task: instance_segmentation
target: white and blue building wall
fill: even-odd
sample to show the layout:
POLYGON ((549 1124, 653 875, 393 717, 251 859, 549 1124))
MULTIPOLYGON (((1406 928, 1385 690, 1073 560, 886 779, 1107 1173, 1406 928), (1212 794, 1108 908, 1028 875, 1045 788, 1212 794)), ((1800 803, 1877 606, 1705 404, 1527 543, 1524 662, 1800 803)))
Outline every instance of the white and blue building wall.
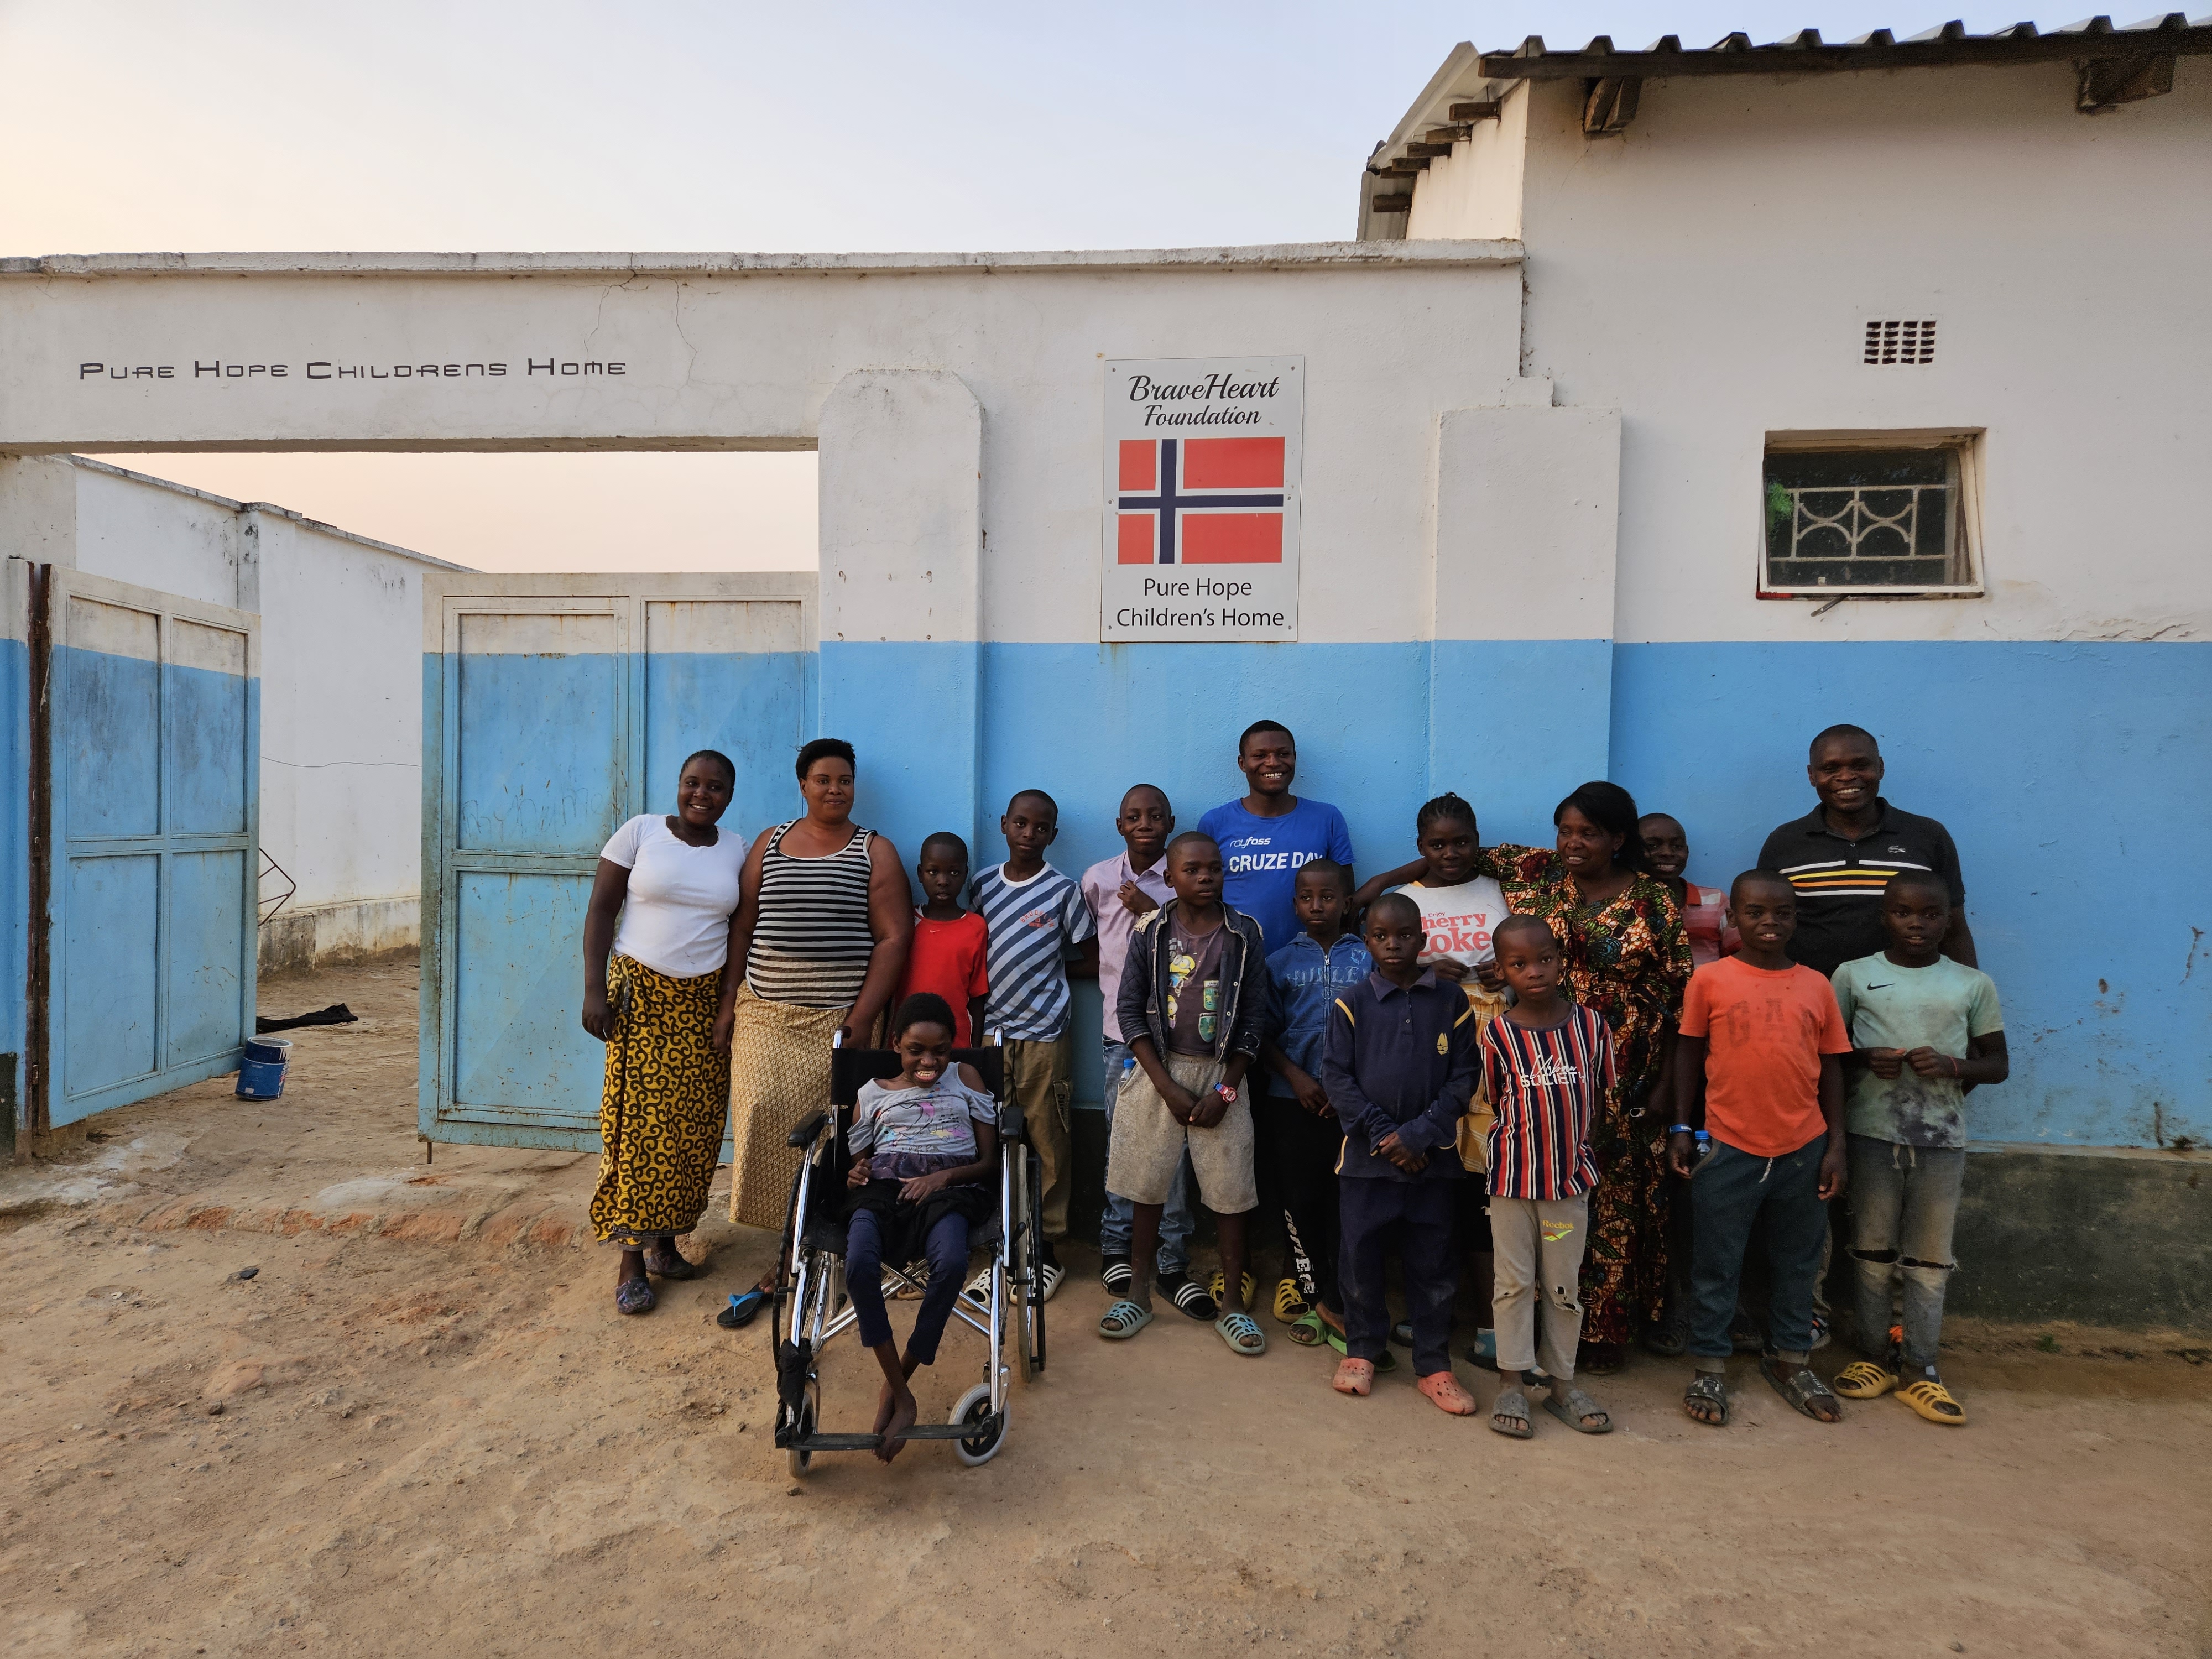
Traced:
MULTIPOLYGON (((1482 228, 1526 238, 1145 254, 650 258, 246 257, 56 271, 37 286, 0 279, 0 447, 93 431, 107 445, 242 441, 416 447, 820 447, 822 531, 814 726, 860 749, 860 816, 913 855, 930 830, 963 829, 980 864, 1000 855, 995 821, 1013 789, 1042 786, 1062 804, 1055 862, 1072 872, 1114 851, 1113 807, 1130 782, 1162 785, 1185 823, 1239 791, 1235 735, 1264 715, 1297 732, 1302 791, 1341 805, 1367 870, 1402 860, 1421 800, 1450 788, 1475 801, 1487 840, 1545 840, 1556 800, 1583 779, 1609 775, 1688 825, 1698 878, 1724 883, 1773 825, 1810 807, 1803 748, 1821 726, 1851 720, 1883 737, 1892 799, 1950 823, 1965 858, 1971 920, 2007 1003, 2014 1079, 1975 1096, 1977 1258, 1990 1310, 2142 1324, 2205 1322, 2198 1139, 2206 1133, 2207 971, 2191 952, 2209 884, 2177 853, 2203 820, 2209 767, 2206 550, 2184 483, 2212 420, 2190 370, 2212 344, 2185 290, 2203 262, 2202 215, 2130 232, 2186 182, 2160 140, 2065 189, 2148 191, 2094 251, 2025 241, 1992 205, 1990 267, 1977 267, 1923 223, 1838 248, 1790 221, 1786 186, 1817 202, 1850 187, 1786 122, 1712 131, 1680 178, 1632 170, 1674 154, 1666 94, 1646 89, 1650 143, 1576 161, 1571 111, 1523 109, 1512 222, 1482 228), (1293 645, 1099 643, 1101 366, 1106 358, 1290 354, 1308 362, 1299 639, 1293 645), (1816 605, 1757 597, 1761 456, 1769 434, 1966 433, 1974 442, 1978 598, 1816 605), (176 336, 260 341, 265 355, 429 356, 431 339, 469 338, 487 353, 588 349, 627 366, 619 379, 329 392, 293 380, 245 385, 223 405, 76 386, 48 340, 96 325, 132 356, 176 336), (1939 362, 1900 377, 1859 368, 1857 331, 1875 313, 1942 315, 1939 362), (2113 249, 2137 243, 2133 306, 2114 300, 2113 249), (1780 160, 1773 191, 1737 177, 1762 146, 1780 160)), ((2006 143, 1966 135, 1984 190, 2023 223, 2063 218, 2071 198, 2026 212, 2006 143)), ((1084 994, 1078 1050, 1096 1044, 1097 1007, 1084 994)))

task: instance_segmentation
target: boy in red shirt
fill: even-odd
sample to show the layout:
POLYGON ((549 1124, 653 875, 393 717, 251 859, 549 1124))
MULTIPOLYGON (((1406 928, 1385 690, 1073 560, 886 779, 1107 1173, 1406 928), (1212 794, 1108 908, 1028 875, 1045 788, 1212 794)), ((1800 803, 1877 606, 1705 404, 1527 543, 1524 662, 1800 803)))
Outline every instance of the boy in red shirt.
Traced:
POLYGON ((955 833, 940 831, 926 837, 918 854, 916 873, 927 902, 917 909, 912 944, 894 1006, 902 1006, 915 994, 929 993, 943 998, 954 1013, 954 1047, 974 1047, 988 988, 987 967, 988 929, 982 915, 963 908, 957 899, 969 878, 969 855, 965 842, 955 833))
POLYGON ((1754 1233, 1764 1234, 1772 1272, 1769 1349, 1760 1357, 1760 1372, 1795 1409, 1823 1423, 1841 1419, 1840 1401, 1810 1369, 1814 1290, 1826 1236, 1826 1201, 1844 1189, 1846 1152, 1841 1059, 1852 1047, 1831 985, 1821 974, 1792 962, 1785 951, 1796 926, 1796 892, 1784 877, 1757 870, 1737 876, 1730 892, 1731 915, 1742 940, 1741 952, 1698 969, 1687 990, 1673 1063, 1674 1097, 1683 1121, 1670 1126, 1668 1161, 1675 1174, 1691 1180, 1695 1237, 1690 1351, 1698 1367, 1683 1401, 1692 1419, 1717 1427, 1729 1421, 1725 1372, 1744 1251, 1754 1233), (1699 1161, 1692 1160, 1699 1103, 1712 1150, 1699 1161))

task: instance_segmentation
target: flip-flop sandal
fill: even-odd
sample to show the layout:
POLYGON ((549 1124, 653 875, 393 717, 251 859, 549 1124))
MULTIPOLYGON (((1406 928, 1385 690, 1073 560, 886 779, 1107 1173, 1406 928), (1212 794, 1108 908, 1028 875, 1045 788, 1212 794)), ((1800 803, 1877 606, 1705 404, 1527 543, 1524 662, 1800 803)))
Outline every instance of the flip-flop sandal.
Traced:
POLYGON ((1613 1425, 1608 1413, 1583 1390, 1570 1386, 1563 1401, 1547 1395, 1541 1401, 1544 1409, 1570 1428, 1584 1434, 1599 1435, 1612 1432, 1613 1425), (1602 1420, 1593 1427, 1585 1419, 1593 1417, 1602 1420))
POLYGON ((1833 1391, 1841 1397, 1856 1400, 1876 1399, 1899 1388, 1899 1373, 1875 1361, 1863 1360, 1846 1366, 1838 1374, 1832 1385, 1833 1391))
MULTIPOLYGON (((1211 1276, 1208 1284, 1208 1292, 1218 1305, 1225 1300, 1225 1275, 1217 1269, 1211 1276)), ((1253 1305, 1256 1291, 1256 1279, 1251 1273, 1246 1272, 1241 1279, 1244 1305, 1248 1310, 1253 1305)))
POLYGON ((1724 1378, 1717 1373, 1698 1371, 1686 1388, 1683 1398, 1686 1415, 1703 1426, 1719 1427, 1727 1426, 1730 1413, 1729 1397, 1724 1378), (1711 1420, 1691 1413, 1687 1408, 1693 1403, 1709 1404, 1717 1408, 1718 1419, 1711 1420))
POLYGON ((766 1303, 766 1293, 757 1288, 745 1292, 731 1294, 726 1307, 716 1315, 716 1323, 723 1329, 737 1329, 747 1325, 766 1303))
MULTIPOLYGON (((1348 1357, 1347 1340, 1343 1334, 1328 1328, 1324 1322, 1325 1342, 1329 1348, 1340 1356, 1348 1357)), ((1376 1375, 1389 1374, 1395 1371, 1398 1362, 1387 1347, 1370 1362, 1376 1375)))
POLYGON ((1370 1362, 1347 1357, 1339 1361, 1331 1385, 1337 1393, 1364 1398, 1370 1394, 1375 1369, 1370 1362))
POLYGON ((1327 1328, 1318 1311, 1310 1309, 1291 1322, 1286 1333, 1288 1339, 1297 1345, 1310 1347, 1324 1346, 1326 1340, 1327 1328))
POLYGON ((1778 1370, 1774 1356, 1763 1354, 1759 1361, 1759 1370, 1777 1393, 1802 1414, 1825 1424, 1841 1420, 1840 1405, 1837 1406, 1838 1416, 1833 1419, 1823 1419, 1814 1410, 1812 1402, 1821 1398, 1834 1401, 1838 1396, 1808 1366, 1801 1365, 1785 1378, 1778 1370))
POLYGON ((1924 1419, 1944 1425, 1957 1426, 1965 1425, 1966 1419, 1963 1407, 1940 1381, 1923 1377, 1897 1389, 1897 1398, 1924 1419))
POLYGON ((1431 1373, 1419 1378, 1417 1384, 1419 1390, 1443 1412, 1454 1416, 1473 1416, 1480 1409, 1474 1397, 1448 1370, 1431 1373))
POLYGON ((1574 1369, 1578 1373, 1596 1376, 1605 1376, 1618 1374, 1625 1368, 1626 1356, 1622 1345, 1607 1343, 1586 1343, 1581 1346, 1574 1369))
POLYGON ((1207 1294, 1205 1287, 1185 1273, 1170 1279, 1164 1277, 1158 1282, 1158 1288, 1165 1292, 1177 1310, 1195 1321, 1210 1323, 1218 1316, 1218 1310, 1214 1299, 1207 1294))
POLYGON ((1214 1323, 1214 1328, 1231 1351, 1245 1357, 1255 1357, 1266 1352, 1267 1342, 1264 1334, 1256 1322, 1247 1313, 1230 1312, 1220 1316, 1214 1323))
POLYGON ((1112 1304, 1097 1322, 1098 1334, 1106 1340, 1124 1340, 1132 1337, 1151 1322, 1155 1317, 1153 1311, 1126 1298, 1112 1304))
POLYGON ((618 1285, 614 1296, 618 1313, 628 1316, 645 1315, 652 1311, 656 1305, 657 1297, 649 1283, 645 1279, 624 1279, 618 1285))
POLYGON ((1292 1326, 1312 1311, 1310 1306, 1304 1298, 1294 1279, 1285 1278, 1279 1281, 1273 1297, 1273 1312, 1278 1322, 1292 1326))
POLYGON ((1518 1389, 1502 1389, 1494 1398, 1487 1425, 1494 1431, 1509 1437, 1525 1440, 1534 1438, 1534 1431, 1527 1395, 1518 1389))

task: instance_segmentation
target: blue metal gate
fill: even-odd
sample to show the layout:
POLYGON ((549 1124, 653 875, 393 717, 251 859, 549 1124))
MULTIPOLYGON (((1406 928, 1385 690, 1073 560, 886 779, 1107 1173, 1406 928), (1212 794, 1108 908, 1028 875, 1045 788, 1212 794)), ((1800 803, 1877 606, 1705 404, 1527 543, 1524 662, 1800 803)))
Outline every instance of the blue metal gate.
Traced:
POLYGON ((45 705, 34 768, 44 844, 33 847, 31 1017, 46 1029, 33 1033, 32 1123, 54 1127, 236 1068, 254 1019, 258 758, 258 620, 252 616, 65 569, 46 572, 33 672, 43 675, 45 705))
POLYGON ((582 923, 601 845, 629 815, 671 809, 681 759, 699 748, 721 749, 738 764, 738 790, 722 828, 745 838, 797 809, 791 760, 814 721, 814 578, 757 574, 530 577, 442 574, 426 580, 422 1015, 420 1134, 433 1142, 594 1148, 603 1048, 580 1028, 582 923))

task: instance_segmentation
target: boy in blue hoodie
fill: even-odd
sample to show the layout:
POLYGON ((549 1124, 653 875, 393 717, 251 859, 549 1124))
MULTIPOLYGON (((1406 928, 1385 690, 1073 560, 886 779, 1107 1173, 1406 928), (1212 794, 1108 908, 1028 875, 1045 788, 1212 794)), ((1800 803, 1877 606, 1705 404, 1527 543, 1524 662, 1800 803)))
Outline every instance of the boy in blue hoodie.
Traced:
POLYGON ((1322 1085, 1346 1133, 1340 1163, 1340 1290, 1345 1305, 1347 1349, 1332 1384, 1341 1394, 1366 1395, 1390 1328, 1384 1278, 1385 1241, 1393 1226, 1401 1229, 1401 1261, 1419 1389, 1440 1409, 1456 1417, 1474 1414, 1476 1403, 1451 1372, 1448 1344, 1457 1278, 1455 1247, 1455 1182, 1466 1175, 1454 1148, 1459 1119, 1467 1112, 1480 1068, 1477 1018, 1460 988, 1419 963, 1427 939, 1419 907, 1402 894, 1387 894, 1368 908, 1365 939, 1376 970, 1339 997, 1331 1011, 1322 1061, 1322 1085))

